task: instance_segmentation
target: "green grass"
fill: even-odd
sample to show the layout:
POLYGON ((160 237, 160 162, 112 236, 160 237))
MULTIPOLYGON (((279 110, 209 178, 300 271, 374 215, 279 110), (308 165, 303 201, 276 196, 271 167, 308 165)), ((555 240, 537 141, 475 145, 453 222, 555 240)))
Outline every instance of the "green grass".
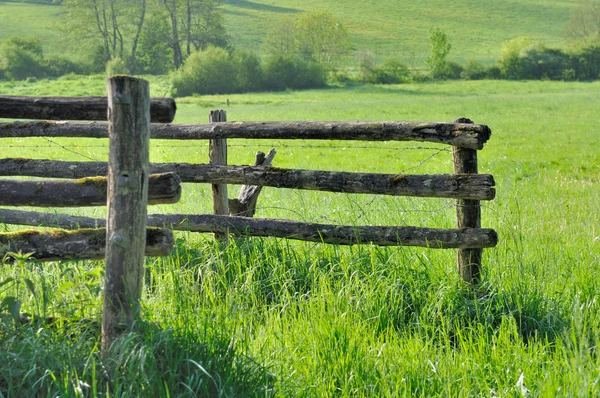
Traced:
MULTIPOLYGON (((377 396, 597 396, 600 392, 598 274, 600 270, 600 141, 596 126, 600 83, 473 81, 390 86, 361 86, 312 91, 181 98, 176 123, 206 122, 209 109, 226 108, 229 120, 402 120, 447 121, 463 116, 491 126, 492 137, 480 155, 480 172, 495 175, 498 198, 483 205, 483 226, 496 229, 501 239, 497 248, 485 250, 484 284, 478 297, 458 281, 453 251, 363 246, 349 248, 271 239, 234 240, 228 247, 215 244, 209 235, 177 234, 177 256, 147 260, 142 335, 124 335, 107 359, 98 352, 103 269, 101 262, 77 262, 3 265, 0 269, 0 301, 9 296, 22 300, 22 311, 42 317, 56 316, 73 320, 69 324, 15 329, 8 316, 0 324, 0 392, 6 396, 115 396, 377 396)), ((255 151, 277 148, 276 166, 339 170, 424 173, 452 171, 450 152, 440 152, 437 145, 389 143, 230 140, 231 164, 251 164, 255 151)), ((335 194, 265 188, 260 198, 258 216, 361 225, 409 225, 450 228, 454 222, 452 201, 335 194)), ((83 156, 101 160, 107 158, 106 140, 1 139, 3 156, 85 160, 83 156)), ((103 77, 29 83, 0 83, 2 94, 103 93, 103 77)), ((207 143, 155 141, 150 160, 207 162, 207 143)), ((151 207, 150 212, 210 212, 210 193, 206 186, 185 184, 180 204, 151 207)), ((104 217, 104 209, 59 211, 104 217)), ((165 82, 153 84, 154 95, 163 90, 165 82)))
MULTIPOLYGON (((461 62, 475 59, 487 63, 493 63, 499 56, 502 42, 524 35, 545 45, 562 47, 567 44, 566 25, 575 0, 516 0, 508 1, 480 0, 458 0, 451 2, 440 0, 430 0, 418 2, 406 0, 381 0, 373 1, 347 0, 342 2, 333 0, 305 0, 301 2, 290 0, 227 0, 224 7, 226 26, 235 47, 258 51, 270 26, 279 20, 293 17, 301 12, 317 9, 327 9, 349 29, 353 45, 353 51, 372 51, 379 59, 389 56, 399 57, 412 67, 420 67, 430 51, 429 42, 429 28, 438 27, 446 32, 452 45, 450 59, 461 62)), ((61 6, 22 4, 0 1, 0 19, 3 23, 0 33, 0 39, 14 35, 36 35, 41 39, 48 54, 76 56, 80 52, 76 43, 68 40, 57 32, 56 27, 60 24, 61 6)))
POLYGON ((453 47, 450 58, 462 62, 472 59, 490 62, 498 58, 502 42, 521 36, 527 36, 548 46, 565 46, 565 25, 574 2, 569 0, 542 1, 538 0, 517 0, 500 2, 491 0, 461 0, 450 2, 442 0, 429 0, 418 2, 406 0, 393 0, 363 1, 307 0, 300 2, 292 0, 229 0, 226 7, 229 33, 241 48, 259 48, 270 24, 283 18, 289 18, 300 12, 316 9, 326 9, 333 13, 349 30, 355 51, 371 51, 380 56, 400 56, 406 63, 420 65, 429 52, 429 28, 438 27, 446 32, 453 47))

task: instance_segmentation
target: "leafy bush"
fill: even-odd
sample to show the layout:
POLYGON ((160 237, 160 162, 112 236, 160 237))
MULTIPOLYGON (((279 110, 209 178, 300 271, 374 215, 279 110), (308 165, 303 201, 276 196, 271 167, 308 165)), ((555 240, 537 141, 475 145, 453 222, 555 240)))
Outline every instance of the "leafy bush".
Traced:
POLYGON ((522 58, 528 49, 532 47, 531 40, 527 37, 520 37, 509 41, 504 42, 501 51, 501 56, 498 62, 501 73, 504 78, 511 79, 519 79, 522 73, 522 58))
POLYGON ((570 69, 564 72, 569 74, 571 70, 574 74, 576 80, 595 80, 600 78, 600 44, 593 45, 577 49, 570 53, 570 69))
POLYGON ((57 77, 62 76, 68 74, 81 74, 85 72, 85 67, 65 58, 58 56, 49 56, 44 59, 43 64, 45 68, 46 75, 52 77, 57 77))
POLYGON ((193 53, 189 56, 180 70, 172 75, 173 95, 182 96, 187 96, 195 93, 200 94, 222 94, 235 92, 236 84, 236 80, 235 69, 231 57, 224 49, 216 47, 209 47, 205 50, 193 53))
POLYGON ((41 77, 45 75, 45 68, 43 64, 43 52, 41 42, 36 37, 12 37, 0 42, 0 73, 4 78, 14 80, 22 80, 31 77, 41 77))
POLYGON ((478 62, 474 60, 469 60, 462 70, 461 74, 461 78, 468 80, 479 80, 484 79, 489 76, 485 66, 478 62))
POLYGON ((409 82, 411 78, 408 67, 395 58, 387 58, 382 65, 376 65, 369 71, 367 73, 365 77, 366 82, 374 84, 396 84, 409 82))
POLYGON ((455 62, 449 61, 447 61, 444 68, 441 72, 438 78, 445 79, 460 79, 463 71, 464 69, 461 65, 455 62))
POLYGON ((525 79, 536 80, 540 79, 559 80, 563 79, 563 73, 570 65, 570 57, 563 50, 540 47, 529 49, 520 59, 520 66, 517 73, 516 78, 521 79, 525 79))
POLYGON ((291 56, 278 56, 274 57, 269 57, 264 67, 265 79, 265 88, 269 90, 278 91, 288 89, 302 89, 324 87, 326 83, 324 70, 319 64, 306 62, 297 57, 291 56))
POLYGON ((244 51, 236 51, 232 57, 232 63, 234 70, 236 86, 236 92, 250 92, 263 90, 264 84, 264 76, 259 57, 250 52, 244 51))
POLYGON ((109 76, 124 74, 128 74, 130 72, 129 71, 124 60, 118 57, 117 57, 113 59, 112 59, 106 63, 106 75, 109 76))

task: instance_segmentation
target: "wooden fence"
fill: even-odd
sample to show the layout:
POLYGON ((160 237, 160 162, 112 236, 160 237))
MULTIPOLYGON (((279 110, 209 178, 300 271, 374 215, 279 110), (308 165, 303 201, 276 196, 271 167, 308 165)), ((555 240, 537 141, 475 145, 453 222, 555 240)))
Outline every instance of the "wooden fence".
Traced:
MULTIPOLYGON (((257 236, 268 236, 345 245, 365 243, 388 246, 393 245, 458 249, 458 267, 464 281, 477 282, 479 275, 483 248, 495 247, 498 239, 495 230, 481 228, 480 201, 491 200, 495 197, 494 178, 490 175, 477 173, 477 153, 491 136, 488 126, 473 124, 468 118, 449 123, 380 122, 226 122, 224 112, 211 113, 210 123, 192 125, 151 123, 149 133, 151 138, 182 140, 210 140, 210 164, 164 163, 149 164, 152 173, 176 172, 183 183, 213 183, 214 215, 148 215, 148 225, 160 226, 167 225, 174 229, 196 232, 211 232, 225 236, 229 233, 257 236), (246 208, 241 211, 235 200, 227 200, 226 184, 245 184, 253 189, 264 186, 338 192, 407 196, 449 198, 457 200, 457 229, 449 229, 397 226, 343 226, 270 219, 254 219, 237 215, 249 215, 246 208), (418 175, 339 172, 275 168, 266 164, 251 166, 226 165, 227 138, 313 140, 412 141, 441 143, 453 146, 454 174, 418 175)), ((108 174, 108 164, 100 162, 75 162, 0 158, 0 175, 76 179, 108 174)), ((80 137, 105 138, 108 134, 107 123, 75 123, 44 121, 0 123, 0 137, 80 137)), ((0 210, 0 223, 56 226, 71 228, 102 226, 105 222, 98 219, 12 210, 0 210)), ((20 117, 35 119, 40 115, 33 106, 27 106, 28 113, 22 112, 20 117)), ((51 102, 46 102, 44 115, 56 115, 51 102)), ((0 105, 11 98, 0 97, 0 105)), ((71 100, 63 98, 59 107, 71 100)), ((29 103, 34 104, 42 100, 31 99, 29 103)), ((8 117, 0 109, 0 117, 8 117)), ((71 118, 81 118, 75 112, 71 118)))
POLYGON ((174 172, 149 176, 149 143, 151 118, 169 123, 174 117, 175 105, 172 100, 150 101, 148 81, 122 76, 108 79, 108 97, 103 99, 60 99, 52 98, 36 99, 0 97, 0 117, 100 119, 109 120, 105 126, 110 149, 107 167, 102 176, 84 178, 73 181, 42 181, 0 180, 0 204, 11 206, 69 207, 74 206, 108 206, 107 217, 102 228, 45 231, 29 230, 12 233, 0 233, 0 257, 3 261, 10 260, 12 252, 30 253, 38 261, 61 259, 106 259, 102 329, 102 347, 107 348, 119 332, 132 326, 139 312, 144 268, 144 256, 168 256, 173 248, 173 236, 171 230, 160 228, 147 228, 147 204, 174 203, 181 197, 180 179, 174 172))

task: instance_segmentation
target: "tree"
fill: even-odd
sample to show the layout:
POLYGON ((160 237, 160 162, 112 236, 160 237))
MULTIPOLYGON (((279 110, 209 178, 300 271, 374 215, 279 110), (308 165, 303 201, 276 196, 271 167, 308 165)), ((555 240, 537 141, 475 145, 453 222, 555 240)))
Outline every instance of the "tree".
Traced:
POLYGON ((513 79, 517 79, 522 75, 523 59, 527 51, 533 47, 531 40, 527 37, 520 37, 505 42, 502 44, 501 53, 499 64, 502 75, 506 78, 513 79))
POLYGON ((193 51, 204 50, 210 45, 221 47, 227 47, 227 37, 223 22, 222 12, 220 8, 222 0, 158 0, 166 12, 170 26, 170 35, 169 46, 171 47, 173 58, 173 64, 177 70, 182 64, 185 58, 190 55, 193 51), (182 50, 182 45, 185 45, 185 51, 182 50))
POLYGON ((127 61, 128 65, 134 66, 136 62, 137 49, 139 38, 143 28, 148 6, 148 0, 64 0, 63 4, 66 10, 65 21, 65 27, 67 31, 78 43, 87 42, 92 44, 101 42, 104 50, 105 62, 114 58, 121 58, 127 61))
POLYGON ((585 44, 600 44, 600 0, 577 0, 577 4, 572 9, 570 18, 567 27, 569 35, 573 38, 581 41, 585 44))
POLYGON ((429 31, 430 35, 431 49, 431 55, 427 58, 426 62, 429 68, 431 78, 442 78, 446 75, 447 63, 447 57, 451 49, 451 45, 448 40, 447 36, 440 28, 434 28, 429 31))
POLYGON ((265 52, 273 56, 281 57, 297 56, 307 62, 313 62, 318 64, 328 71, 335 70, 350 48, 350 40, 346 28, 327 11, 314 11, 302 14, 292 21, 284 21, 278 25, 270 32, 265 40, 264 46, 265 52))

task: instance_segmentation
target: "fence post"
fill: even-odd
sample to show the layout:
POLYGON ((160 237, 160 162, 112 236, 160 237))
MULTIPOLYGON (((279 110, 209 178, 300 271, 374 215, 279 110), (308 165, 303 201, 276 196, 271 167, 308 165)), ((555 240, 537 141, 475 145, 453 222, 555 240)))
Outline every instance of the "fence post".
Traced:
MULTIPOLYGON (((227 184, 212 184, 213 209, 213 213, 219 215, 229 215, 228 195, 227 184)), ((227 140, 223 138, 209 139, 209 157, 211 165, 227 165, 227 140)), ((226 112, 223 110, 212 110, 209 115, 209 123, 226 122, 226 112)), ((214 233, 216 238, 226 240, 227 236, 223 234, 214 233)))
POLYGON ((102 348, 106 351, 119 333, 132 325, 139 312, 144 269, 148 190, 150 112, 149 85, 147 81, 126 76, 116 76, 108 79, 108 113, 109 145, 108 180, 105 290, 104 299, 102 329, 102 348))
MULTIPOLYGON (((463 280, 469 283, 476 284, 480 281, 480 271, 482 259, 482 249, 479 248, 475 249, 457 249, 457 264, 458 270, 463 280)), ((456 207, 457 221, 457 228, 481 228, 481 209, 479 200, 458 199, 456 207)), ((453 152, 454 174, 478 174, 477 150, 453 146, 453 152)), ((459 118, 453 123, 463 123, 474 124, 472 120, 465 118, 459 118)))

